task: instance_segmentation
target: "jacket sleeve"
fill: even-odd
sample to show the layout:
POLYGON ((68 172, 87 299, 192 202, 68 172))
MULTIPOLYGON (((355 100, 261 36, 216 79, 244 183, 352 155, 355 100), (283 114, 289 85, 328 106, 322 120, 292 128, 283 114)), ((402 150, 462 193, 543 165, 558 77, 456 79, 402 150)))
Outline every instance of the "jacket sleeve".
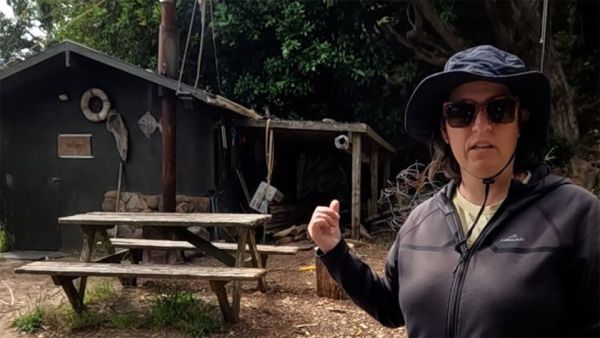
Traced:
POLYGON ((581 336, 590 337, 600 337, 600 203, 597 198, 592 197, 593 201, 584 204, 587 211, 579 222, 574 245, 575 253, 574 257, 575 261, 573 265, 577 271, 573 272, 576 279, 575 284, 576 295, 575 298, 575 320, 579 322, 574 326, 582 329, 581 336))
POLYGON ((397 259, 397 239, 389 252, 385 267, 385 273, 384 277, 378 277, 367 264, 357 257, 349 252, 349 248, 345 241, 341 240, 336 247, 324 255, 319 249, 317 253, 333 278, 345 291, 354 302, 382 324, 388 327, 398 327, 404 325, 404 320, 399 303, 399 293, 397 259))

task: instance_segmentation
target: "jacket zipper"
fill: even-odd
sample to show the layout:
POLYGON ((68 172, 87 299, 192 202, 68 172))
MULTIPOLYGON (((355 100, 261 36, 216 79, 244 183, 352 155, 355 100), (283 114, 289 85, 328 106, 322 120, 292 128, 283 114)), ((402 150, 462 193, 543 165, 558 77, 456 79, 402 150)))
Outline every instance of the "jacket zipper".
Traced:
MULTIPOLYGON (((462 294, 466 273, 472 254, 478 247, 482 241, 495 226, 506 218, 504 210, 507 208, 501 206, 496 212, 488 224, 484 228, 481 234, 476 239, 471 248, 467 250, 466 257, 463 258, 462 253, 455 271, 450 294, 448 319, 447 320, 447 332, 446 336, 449 338, 458 337, 458 320, 459 300, 462 294)), ((450 205, 454 213, 454 220, 456 224, 459 236, 458 240, 461 241, 464 237, 463 229, 458 218, 458 214, 453 203, 450 201, 450 205)), ((467 246, 466 242, 463 246, 467 246)))

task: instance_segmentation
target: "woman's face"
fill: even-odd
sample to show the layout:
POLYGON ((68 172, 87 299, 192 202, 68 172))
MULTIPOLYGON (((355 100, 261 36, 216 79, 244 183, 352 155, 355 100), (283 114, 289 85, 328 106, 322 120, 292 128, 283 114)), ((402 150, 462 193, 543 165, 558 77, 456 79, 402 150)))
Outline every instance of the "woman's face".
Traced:
MULTIPOLYGON (((480 178, 490 177, 498 173, 507 163, 515 151, 519 134, 518 113, 512 122, 504 124, 490 122, 487 114, 482 106, 478 105, 478 111, 475 118, 468 126, 460 128, 451 127, 446 121, 442 131, 442 135, 445 141, 450 144, 452 152, 460 167, 462 177, 468 175, 480 178)), ((497 83, 484 81, 468 82, 457 87, 452 91, 449 98, 450 102, 470 101, 481 104, 493 98, 509 96, 509 91, 507 87, 497 83)), ((512 175, 513 169, 512 162, 504 172, 512 175)))

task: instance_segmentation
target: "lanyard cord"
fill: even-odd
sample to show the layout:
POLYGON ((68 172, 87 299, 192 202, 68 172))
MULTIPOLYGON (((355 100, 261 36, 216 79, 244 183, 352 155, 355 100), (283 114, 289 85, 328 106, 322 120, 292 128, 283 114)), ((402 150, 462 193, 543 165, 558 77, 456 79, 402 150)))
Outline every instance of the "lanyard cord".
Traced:
POLYGON ((482 183, 484 184, 484 200, 482 205, 474 221, 470 227, 465 235, 465 238, 455 245, 455 249, 461 256, 459 263, 465 258, 467 253, 468 253, 469 249, 466 245, 467 240, 469 239, 485 208, 487 200, 489 195, 490 185, 495 183, 495 178, 499 176, 510 164, 513 160, 517 151, 515 150, 512 155, 502 169, 494 175, 490 177, 486 178, 481 178, 472 174, 464 168, 461 168, 473 176, 482 179, 482 183))

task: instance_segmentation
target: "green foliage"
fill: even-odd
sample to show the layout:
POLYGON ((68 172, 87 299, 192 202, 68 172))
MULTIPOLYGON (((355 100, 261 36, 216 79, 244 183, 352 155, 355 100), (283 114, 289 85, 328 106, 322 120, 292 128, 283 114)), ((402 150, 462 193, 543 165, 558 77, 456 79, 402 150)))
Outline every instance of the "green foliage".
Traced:
POLYGON ((100 280, 94 280, 94 282, 88 289, 85 295, 84 304, 88 304, 100 302, 109 300, 115 297, 115 291, 110 280, 111 279, 102 279, 100 280))
POLYGON ((111 322, 112 326, 118 329, 136 328, 141 325, 141 317, 138 313, 132 312, 125 313, 120 313, 116 314, 112 317, 111 322))
POLYGON ((106 314, 99 313, 92 308, 88 308, 84 313, 77 314, 68 303, 64 303, 54 308, 46 307, 44 311, 43 322, 44 326, 50 328, 55 331, 60 333, 69 334, 76 331, 99 328, 107 321, 106 314))
POLYGON ((33 310, 27 313, 20 315, 12 322, 11 326, 14 327, 23 332, 30 333, 34 332, 40 329, 42 326, 44 314, 44 310, 40 306, 36 306, 33 310))
POLYGON ((0 12, 0 70, 4 63, 23 59, 35 51, 38 51, 43 45, 43 28, 35 23, 36 19, 43 15, 39 7, 36 2, 25 0, 11 0, 11 7, 14 13, 14 18, 10 18, 0 12))
POLYGON ((306 119, 335 118, 342 120, 364 120, 362 113, 357 112, 355 105, 365 102, 380 101, 380 91, 387 85, 385 80, 387 72, 393 67, 396 57, 381 34, 375 30, 375 17, 370 6, 364 2, 304 1, 268 1, 256 2, 226 1, 216 5, 214 27, 219 33, 221 47, 219 51, 220 64, 224 65, 222 72, 227 79, 234 79, 223 89, 227 94, 247 105, 258 108, 269 107, 270 112, 282 117, 294 112, 306 119))
POLYGON ((439 10, 439 15, 441 20, 447 23, 454 23, 457 19, 458 17, 455 11, 454 6, 455 0, 440 0, 442 1, 438 1, 434 2, 437 8, 438 6, 439 10))
POLYGON ((156 69, 158 44, 157 39, 160 20, 160 5, 158 1, 107 1, 100 4, 96 1, 92 2, 84 0, 66 0, 61 2, 51 1, 46 1, 48 15, 51 19, 53 27, 50 38, 59 41, 70 39, 145 68, 156 69))
POLYGON ((156 327, 171 328, 179 329, 194 337, 204 337, 216 330, 220 327, 219 321, 215 312, 207 304, 193 296, 190 292, 172 290, 155 298, 152 306, 149 311, 148 320, 151 325, 156 327))
POLYGON ((4 252, 9 250, 11 248, 12 242, 12 236, 5 225, 2 223, 0 223, 0 252, 4 252))

